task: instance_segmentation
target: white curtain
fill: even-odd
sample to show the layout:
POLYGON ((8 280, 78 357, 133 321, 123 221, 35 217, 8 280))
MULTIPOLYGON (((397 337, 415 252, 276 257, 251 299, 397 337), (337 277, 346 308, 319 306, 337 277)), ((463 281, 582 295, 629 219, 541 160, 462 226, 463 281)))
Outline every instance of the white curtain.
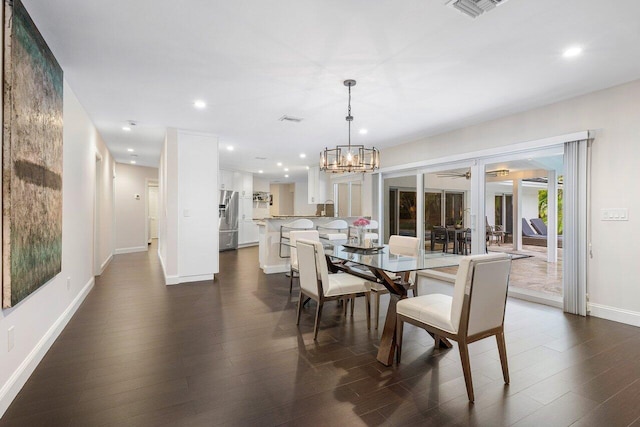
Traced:
POLYGON ((564 143, 564 183, 563 206, 563 248, 564 253, 563 268, 564 311, 585 316, 587 312, 587 277, 588 201, 588 180, 589 176, 588 163, 589 148, 587 140, 564 143))

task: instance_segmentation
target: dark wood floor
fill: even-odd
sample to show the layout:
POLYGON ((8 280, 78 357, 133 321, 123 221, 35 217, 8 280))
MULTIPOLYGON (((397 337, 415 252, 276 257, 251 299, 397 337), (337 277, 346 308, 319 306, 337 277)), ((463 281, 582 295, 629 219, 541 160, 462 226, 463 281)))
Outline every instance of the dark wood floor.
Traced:
POLYGON ((288 280, 282 274, 265 276, 258 268, 256 247, 220 254, 221 272, 214 282, 164 287, 155 252, 116 256, 93 290, 1 420, 0 426, 199 425, 444 425, 593 426, 640 425, 640 329, 594 318, 582 318, 563 314, 559 310, 509 299, 506 324, 511 385, 503 386, 495 340, 486 340, 470 345, 476 403, 468 404, 457 349, 435 350, 427 333, 406 325, 402 365, 386 368, 375 360, 377 333, 366 329, 363 300, 357 302, 355 318, 344 318, 334 303, 327 304, 317 344, 312 339, 314 306, 306 308, 299 330, 295 324, 296 297, 289 297, 288 280))

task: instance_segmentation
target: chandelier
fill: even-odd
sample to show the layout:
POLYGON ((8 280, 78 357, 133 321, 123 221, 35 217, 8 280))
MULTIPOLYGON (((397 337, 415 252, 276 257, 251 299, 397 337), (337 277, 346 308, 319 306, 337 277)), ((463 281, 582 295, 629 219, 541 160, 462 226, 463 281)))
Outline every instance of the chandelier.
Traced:
POLYGON ((353 120, 351 113, 351 88, 357 84, 355 80, 350 79, 344 81, 344 85, 348 87, 349 95, 348 110, 348 114, 345 119, 348 123, 348 145, 337 145, 334 149, 325 148, 320 155, 320 169, 324 171, 332 173, 365 172, 372 172, 379 168, 379 161, 380 159, 379 150, 375 148, 367 148, 363 145, 351 144, 351 123, 353 120))

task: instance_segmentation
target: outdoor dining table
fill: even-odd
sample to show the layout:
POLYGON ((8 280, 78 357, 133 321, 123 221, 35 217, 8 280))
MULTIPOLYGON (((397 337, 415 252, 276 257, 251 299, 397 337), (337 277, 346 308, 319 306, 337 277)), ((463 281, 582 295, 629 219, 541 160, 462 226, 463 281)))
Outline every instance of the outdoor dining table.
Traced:
MULTIPOLYGON (((339 270, 383 284, 390 291, 390 300, 379 348, 377 360, 386 366, 391 366, 396 348, 396 305, 398 301, 407 297, 407 291, 410 285, 409 276, 411 272, 441 267, 459 266, 461 256, 437 251, 420 251, 417 257, 404 256, 390 253, 388 245, 376 250, 347 248, 341 245, 329 245, 324 248, 330 268, 335 271, 339 270), (364 274, 360 268, 354 268, 354 264, 369 270, 371 274, 364 274)), ((446 339, 441 338, 438 342, 441 347, 452 347, 446 339)))

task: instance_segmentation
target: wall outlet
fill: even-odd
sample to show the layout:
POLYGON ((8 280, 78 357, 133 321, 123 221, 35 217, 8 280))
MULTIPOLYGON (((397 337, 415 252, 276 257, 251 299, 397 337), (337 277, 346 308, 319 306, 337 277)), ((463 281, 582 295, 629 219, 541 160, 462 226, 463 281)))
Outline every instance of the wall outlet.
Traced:
POLYGON ((71 277, 67 277, 67 290, 70 290, 71 286, 71 277))
POLYGON ((12 327, 8 328, 8 351, 11 351, 13 348, 15 344, 14 331, 15 326, 10 326, 12 327))

